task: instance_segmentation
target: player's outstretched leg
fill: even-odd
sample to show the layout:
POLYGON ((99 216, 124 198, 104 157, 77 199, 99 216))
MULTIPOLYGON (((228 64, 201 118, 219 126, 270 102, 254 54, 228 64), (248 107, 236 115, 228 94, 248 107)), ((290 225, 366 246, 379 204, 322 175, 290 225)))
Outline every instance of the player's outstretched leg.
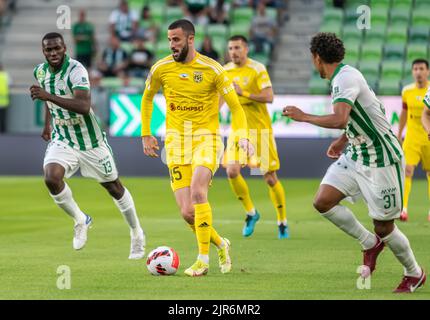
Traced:
POLYGON ((394 254, 398 260, 404 267, 404 275, 402 280, 398 286, 394 291, 394 293, 411 293, 420 287, 423 286, 426 280, 426 275, 423 269, 418 264, 412 250, 408 239, 397 227, 394 223, 394 220, 388 221, 378 221, 374 220, 375 231, 394 254))
POLYGON ((45 181, 51 196, 56 204, 68 214, 74 221, 74 228, 73 247, 75 250, 79 250, 83 248, 87 241, 87 232, 92 222, 92 218, 82 212, 73 198, 72 192, 68 185, 63 180, 65 173, 64 167, 56 163, 49 163, 44 167, 45 181))
POLYGON ((285 194, 284 189, 281 183, 278 179, 275 171, 270 171, 272 172, 267 172, 264 176, 264 178, 269 187, 269 192, 271 200, 274 206, 277 213, 278 235, 278 239, 285 239, 289 238, 289 228, 287 223, 285 194))
POLYGON ((102 186, 105 187, 113 198, 115 204, 124 217, 130 229, 131 242, 129 259, 139 259, 143 258, 145 254, 146 238, 144 233, 141 227, 136 211, 135 205, 132 197, 130 193, 121 183, 119 179, 112 182, 102 183, 102 186))
POLYGON ((252 235, 254 231, 256 224, 260 217, 260 215, 255 208, 250 196, 249 191, 248 185, 243 177, 240 173, 240 164, 232 164, 227 166, 227 174, 229 182, 233 192, 236 196, 241 202, 245 210, 246 214, 245 224, 242 230, 243 236, 248 237, 252 235))
MULTIPOLYGON (((340 201, 345 198, 345 195, 332 186, 326 184, 322 184, 314 201, 314 206, 321 214, 325 218, 329 220, 339 228, 359 242, 363 249, 363 264, 369 268, 371 274, 375 270, 376 264, 376 260, 383 248, 383 244, 376 235, 367 230, 356 218, 350 209, 339 204, 340 201)), ((368 274, 363 274, 363 276, 368 276, 368 274)))

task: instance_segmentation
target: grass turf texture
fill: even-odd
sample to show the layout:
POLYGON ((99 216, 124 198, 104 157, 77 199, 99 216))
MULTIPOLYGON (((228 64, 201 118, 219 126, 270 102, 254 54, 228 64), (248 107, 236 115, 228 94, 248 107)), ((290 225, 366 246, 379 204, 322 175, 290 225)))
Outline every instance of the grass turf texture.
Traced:
MULTIPOLYGON (((244 217, 243 209, 232 193, 226 179, 216 178, 209 195, 214 215, 214 225, 222 236, 228 237, 232 243, 233 272, 225 275, 220 274, 215 247, 211 246, 211 263, 208 277, 189 278, 182 272, 194 262, 197 254, 197 244, 193 234, 179 215, 167 178, 122 178, 123 182, 132 193, 147 237, 146 253, 160 245, 169 245, 179 253, 180 267, 176 276, 158 277, 150 275, 146 268, 146 260, 132 261, 127 259, 129 251, 129 232, 125 222, 106 191, 94 181, 75 177, 68 182, 80 207, 94 218, 94 227, 90 230, 87 246, 78 253, 72 249, 73 224, 70 218, 56 207, 45 188, 42 178, 36 177, 27 178, 3 177, 0 181, 0 240, 2 244, 0 270, 0 299, 258 299, 430 299, 430 283, 412 295, 395 295, 390 293, 401 280, 402 268, 387 247, 379 258, 376 272, 372 278, 370 290, 357 290, 357 266, 361 264, 362 255, 358 244, 317 214, 311 204, 320 180, 284 180, 291 237, 287 240, 277 240, 276 215, 268 194, 268 190, 262 179, 247 179, 256 206, 262 215, 255 232, 249 239, 241 236, 244 217), (57 289, 57 267, 64 264, 71 268, 71 290, 57 289)), ((426 221, 428 208, 426 181, 414 180, 409 209, 410 222, 397 224, 408 236, 420 264, 430 271, 430 223, 426 221)), ((365 227, 372 227, 363 202, 351 207, 365 227)))

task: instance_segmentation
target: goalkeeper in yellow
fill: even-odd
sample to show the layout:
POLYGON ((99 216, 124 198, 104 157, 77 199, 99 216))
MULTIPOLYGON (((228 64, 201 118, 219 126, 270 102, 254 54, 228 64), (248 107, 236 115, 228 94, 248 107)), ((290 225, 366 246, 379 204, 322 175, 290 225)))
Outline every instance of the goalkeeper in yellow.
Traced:
MULTIPOLYGON (((402 109, 400 117, 398 136, 399 141, 402 141, 402 134, 406 125, 407 130, 403 145, 406 162, 404 195, 403 200, 403 209, 399 219, 402 221, 408 221, 408 205, 414 171, 419 162, 422 162, 423 170, 427 172, 427 178, 429 182, 428 191, 430 198, 430 142, 427 137, 427 134, 422 125, 421 120, 421 116, 425 107, 423 99, 429 87, 430 83, 428 80, 430 73, 428 60, 423 59, 415 59, 412 64, 412 74, 415 82, 404 87, 402 91, 402 109)), ((430 221, 430 211, 427 219, 430 221)))
POLYGON ((159 149, 156 138, 151 135, 150 127, 153 98, 161 86, 166 100, 166 137, 165 142, 166 158, 171 180, 171 186, 182 215, 196 235, 199 253, 196 262, 184 272, 190 276, 201 276, 207 274, 209 267, 209 246, 211 241, 218 248, 219 264, 222 273, 231 272, 231 262, 229 251, 230 244, 228 240, 220 237, 213 227, 211 206, 208 201, 208 189, 213 176, 219 165, 223 150, 223 145, 219 132, 219 118, 218 114, 219 96, 221 95, 231 109, 233 121, 241 148, 249 154, 253 154, 253 146, 249 143, 245 115, 231 81, 220 64, 213 60, 196 52, 194 46, 195 29, 192 23, 187 20, 182 19, 174 22, 168 27, 168 38, 172 54, 160 60, 153 65, 146 81, 146 86, 142 99, 141 111, 142 123, 142 139, 145 156, 158 157, 156 150, 159 149))
POLYGON ((228 50, 231 62, 224 66, 233 82, 235 88, 246 115, 250 141, 256 148, 255 156, 247 158, 238 148, 237 139, 233 136, 229 137, 226 151, 224 155, 223 165, 227 167, 227 174, 233 192, 241 202, 246 212, 246 218, 242 233, 246 237, 252 235, 256 223, 259 219, 260 215, 251 199, 247 184, 240 172, 242 165, 247 164, 251 167, 259 167, 269 188, 270 197, 277 213, 278 231, 278 239, 289 238, 289 233, 286 214, 284 189, 275 172, 281 167, 272 130, 271 121, 266 104, 273 102, 273 93, 271 81, 264 65, 258 62, 248 58, 248 40, 240 35, 230 37, 228 44, 228 50))

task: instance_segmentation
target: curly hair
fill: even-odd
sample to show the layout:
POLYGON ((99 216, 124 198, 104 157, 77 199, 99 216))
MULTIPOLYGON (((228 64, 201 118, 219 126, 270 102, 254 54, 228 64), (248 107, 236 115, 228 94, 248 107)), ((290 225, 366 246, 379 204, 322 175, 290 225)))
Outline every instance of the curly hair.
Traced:
POLYGON ((345 53, 345 48, 342 40, 337 37, 335 33, 330 33, 320 32, 315 35, 312 39, 310 45, 310 50, 313 55, 317 55, 326 63, 335 63, 340 62, 344 59, 345 53))

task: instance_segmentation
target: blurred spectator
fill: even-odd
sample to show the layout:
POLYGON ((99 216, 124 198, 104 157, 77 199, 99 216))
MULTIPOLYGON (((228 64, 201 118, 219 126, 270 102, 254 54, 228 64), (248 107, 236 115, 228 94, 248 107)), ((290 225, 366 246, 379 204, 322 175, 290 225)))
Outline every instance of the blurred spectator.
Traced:
POLYGON ((73 25, 72 31, 75 44, 75 49, 76 59, 83 64, 86 68, 90 68, 92 63, 92 58, 96 52, 96 40, 94 34, 94 27, 91 23, 86 21, 86 11, 82 9, 79 13, 79 21, 73 25))
POLYGON ((3 70, 3 67, 0 63, 0 133, 5 133, 6 131, 6 124, 7 108, 9 107, 10 101, 9 88, 10 84, 10 80, 7 72, 3 70))
POLYGON ((217 51, 213 48, 211 39, 207 34, 204 38, 204 39, 200 53, 213 59, 217 61, 218 61, 219 57, 219 55, 217 51))
POLYGON ((129 9, 128 2, 125 0, 121 0, 120 3, 119 8, 114 10, 111 14, 109 20, 110 24, 110 28, 112 35, 116 35, 121 41, 131 41, 136 34, 138 29, 138 23, 139 19, 138 14, 134 11, 129 9))
POLYGON ((120 46, 120 42, 118 38, 113 35, 110 40, 110 47, 106 48, 103 53, 102 57, 102 61, 98 64, 98 70, 102 73, 104 77, 124 77, 126 69, 128 65, 128 58, 127 54, 120 46))
POLYGON ((230 2, 227 0, 211 0, 210 3, 209 10, 209 14, 210 22, 213 23, 228 24, 229 22, 230 2))
POLYGON ((135 47, 131 53, 129 58, 128 75, 131 77, 141 78, 146 79, 148 73, 152 64, 154 56, 152 52, 145 48, 145 43, 143 39, 137 38, 134 42, 135 47))
POLYGON ((208 16, 209 10, 209 0, 184 0, 183 6, 182 6, 184 14, 185 19, 187 19, 194 23, 194 24, 205 25, 207 24, 209 20, 208 16))
POLYGON ((149 6, 146 5, 142 8, 138 32, 136 37, 143 38, 148 41, 155 43, 158 37, 159 28, 158 28, 156 23, 152 18, 149 6))
POLYGON ((264 2, 259 2, 257 9, 257 13, 254 17, 252 21, 251 28, 251 40, 255 46, 255 50, 259 53, 264 51, 264 47, 267 42, 270 48, 271 53, 274 45, 275 36, 276 32, 276 23, 269 18, 266 14, 266 8, 264 2))

